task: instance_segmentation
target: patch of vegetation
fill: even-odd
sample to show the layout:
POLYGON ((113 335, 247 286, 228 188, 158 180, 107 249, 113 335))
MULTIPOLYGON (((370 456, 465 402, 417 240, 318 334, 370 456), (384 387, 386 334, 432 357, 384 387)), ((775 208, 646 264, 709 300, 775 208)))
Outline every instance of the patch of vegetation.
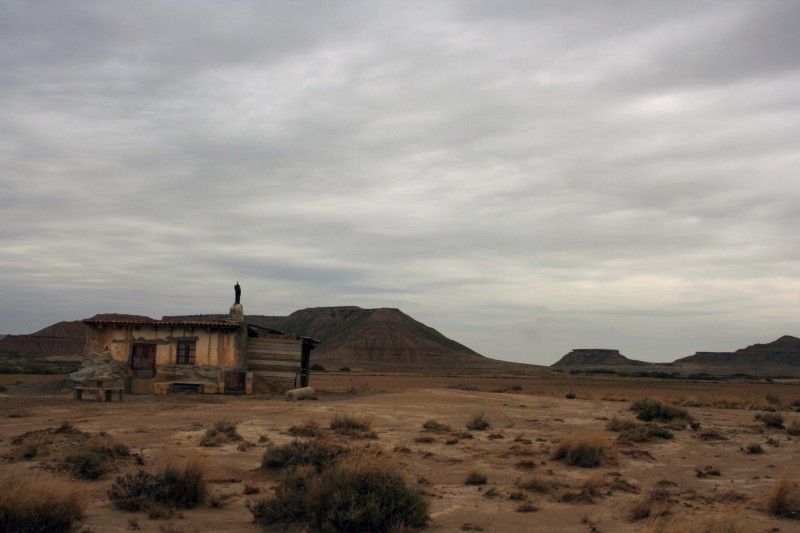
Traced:
POLYGON ((659 438, 667 440, 675 438, 673 434, 669 429, 659 426, 651 424, 637 424, 634 426, 620 431, 618 438, 619 442, 625 442, 629 443, 636 442, 649 442, 655 438, 659 438))
POLYGON ((474 385, 462 383, 457 384, 449 385, 448 388, 457 390, 468 391, 478 391, 481 389, 480 388, 474 385))
POLYGON ((182 466, 176 466, 172 461, 168 461, 154 474, 140 469, 136 473, 118 477, 108 493, 110 500, 120 509, 130 511, 137 511, 148 510, 156 506, 191 508, 205 501, 208 491, 205 473, 197 456, 191 458, 182 466))
POLYGON ((366 417, 358 417, 347 414, 336 414, 330 423, 330 429, 339 434, 357 438, 367 438, 372 439, 377 438, 377 434, 371 431, 372 423, 370 419, 366 417))
POLYGON ((541 494, 546 494, 562 486, 554 480, 542 477, 532 477, 522 481, 517 481, 516 486, 520 489, 541 494))
POLYGON ((367 531, 382 532, 422 528, 428 521, 429 502, 420 489, 408 485, 400 473, 382 458, 357 453, 330 464, 320 472, 310 467, 287 469, 275 490, 274 496, 248 505, 256 522, 268 527, 304 523, 323 531, 367 531))
POLYGON ((339 457, 347 453, 347 449, 323 439, 316 439, 307 441, 296 440, 290 443, 279 446, 269 445, 263 454, 261 463, 262 467, 271 469, 288 467, 311 466, 315 468, 317 472, 321 472, 336 461, 339 457))
POLYGON ((563 460, 566 464, 588 468, 598 467, 603 465, 616 464, 616 450, 613 444, 600 434, 587 434, 589 435, 568 436, 561 440, 557 445, 551 455, 551 459, 563 460))
POLYGON ((325 372, 326 368, 322 365, 317 363, 310 365, 310 370, 312 371, 321 372, 325 372))
POLYGON ((467 429, 478 431, 483 430, 489 429, 491 426, 490 422, 485 418, 485 413, 481 412, 475 414, 467 421, 466 426, 467 429))
POLYGON ((351 368, 346 366, 344 367, 342 367, 338 370, 341 372, 346 372, 344 373, 351 372, 351 368))
POLYGON ((46 479, 28 475, 20 476, 5 473, 0 479, 0 531, 20 533, 59 532, 69 531, 74 523, 80 520, 86 507, 86 498, 71 484, 61 479, 46 479))
POLYGON ((800 519, 800 485, 796 482, 786 479, 781 479, 775 486, 772 492, 766 502, 766 511, 773 515, 787 518, 800 519))
POLYGON ((763 454, 766 452, 765 451, 761 445, 757 443, 752 443, 747 445, 745 449, 746 453, 753 454, 763 454))
POLYGON ((242 441, 243 439, 238 433, 236 429, 238 425, 238 421, 222 419, 214 422, 212 426, 208 428, 198 444, 204 447, 215 447, 223 444, 242 441))
POLYGON ((698 433, 697 436, 699 439, 708 441, 713 440, 727 440, 727 437, 719 430, 715 428, 709 428, 698 433))
POLYGON ((636 500, 628 509, 628 518, 631 522, 659 518, 669 513, 672 501, 671 493, 667 490, 663 488, 654 488, 647 494, 636 500))
POLYGON ((773 412, 769 412, 765 413, 760 413, 755 415, 755 419, 763 422, 766 427, 783 428, 784 418, 781 414, 773 412))
POLYGON ((687 410, 676 406, 670 405, 651 399, 645 398, 634 403, 630 409, 637 413, 637 418, 644 421, 656 421, 667 422, 677 420, 685 424, 689 424, 693 419, 690 415, 687 410))
POLYGON ((439 422, 433 419, 429 419, 424 422, 422 426, 423 430, 430 432, 439 433, 447 433, 452 431, 450 426, 439 422))
POLYGON ((467 474, 465 479, 464 484, 469 485, 485 485, 488 481, 486 476, 482 473, 476 471, 472 471, 467 474))
POLYGON ((323 430, 317 421, 312 419, 308 419, 300 425, 293 425, 288 430, 289 434, 296 437, 304 437, 315 438, 323 435, 323 430))

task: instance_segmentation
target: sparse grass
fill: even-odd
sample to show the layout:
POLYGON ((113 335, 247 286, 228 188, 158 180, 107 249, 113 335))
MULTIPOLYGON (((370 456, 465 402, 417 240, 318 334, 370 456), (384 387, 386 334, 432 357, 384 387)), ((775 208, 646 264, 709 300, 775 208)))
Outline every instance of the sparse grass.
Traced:
POLYGON ((636 424, 619 432, 618 441, 627 443, 640 442, 649 442, 655 438, 668 439, 675 438, 669 429, 659 426, 651 424, 636 424))
POLYGON ((207 483, 204 470, 197 456, 193 456, 181 466, 176 465, 173 460, 168 460, 163 463, 155 474, 140 470, 133 474, 118 477, 109 492, 109 499, 120 509, 130 511, 149 510, 155 506, 162 505, 168 508, 173 507, 191 508, 205 501, 208 491, 207 483))
POLYGON ((485 418, 485 413, 481 412, 475 414, 468 420, 466 424, 466 428, 471 430, 478 431, 489 429, 491 426, 490 422, 485 418))
POLYGON ((765 394, 765 399, 769 404, 774 405, 779 405, 782 403, 780 398, 772 394, 765 394))
POLYGON ((319 472, 325 469, 339 457, 347 453, 347 449, 323 439, 316 439, 307 441, 298 440, 279 446, 273 445, 268 446, 263 455, 261 463, 262 467, 271 469, 278 468, 304 466, 309 465, 314 467, 319 472))
POLYGON ((86 505, 86 498, 70 483, 62 479, 42 478, 28 474, 18 475, 5 473, 0 479, 0 531, 20 533, 61 532, 70 530, 73 523, 78 521, 83 515, 86 505))
POLYGON ((289 434, 296 437, 310 437, 308 438, 320 437, 324 432, 317 421, 313 419, 309 419, 298 425, 292 425, 288 430, 289 434))
POLYGON ((710 515, 706 513, 702 516, 682 517, 672 521, 667 524, 660 527, 656 530, 659 533, 743 533, 738 524, 741 518, 736 511, 726 510, 725 512, 719 511, 710 515))
POLYGON ((761 421, 767 427, 779 428, 783 428, 784 418, 781 414, 773 412, 767 412, 765 413, 760 413, 755 415, 755 419, 761 421))
POLYGON ((766 502, 766 508, 767 512, 775 516, 796 519, 800 519, 800 485, 796 482, 785 478, 777 482, 766 502))
POLYGON ((350 436, 360 436, 371 431, 371 420, 365 417, 357 417, 352 415, 337 413, 331 421, 330 424, 330 429, 337 433, 350 436))
POLYGON ((552 459, 563 460, 566 464, 588 468, 611 464, 616 464, 616 450, 613 444, 603 434, 590 434, 586 435, 576 435, 566 437, 559 442, 551 455, 552 459))
POLYGON ((616 416, 614 416, 607 422, 606 427, 607 430, 615 432, 619 432, 635 428, 642 424, 632 420, 621 419, 616 416))
POLYGON ((452 428, 448 425, 439 422, 433 419, 429 419, 424 422, 422 426, 423 430, 430 432, 439 433, 447 433, 452 431, 452 428))
POLYGON ((644 421, 659 421, 663 422, 676 421, 682 421, 684 425, 690 423, 693 419, 687 410, 677 406, 667 404, 651 399, 646 398, 636 402, 631 406, 631 410, 637 413, 637 418, 644 421))
POLYGON ((482 473, 476 471, 472 471, 467 474, 465 479, 464 484, 469 485, 485 485, 488 481, 486 476, 482 473))
POLYGON ((555 480, 539 476, 535 476, 527 479, 523 481, 521 480, 516 483, 516 486, 520 489, 541 494, 546 494, 562 486, 555 480))
POLYGON ((628 510, 628 519, 632 522, 662 517, 669 513, 671 505, 671 494, 666 490, 662 488, 655 488, 647 494, 635 500, 628 510))
POLYGON ((517 511, 515 512, 520 512, 524 513, 535 512, 539 510, 540 509, 533 504, 529 502, 525 502, 521 504, 515 509, 517 511))
POLYGON ((215 447, 225 443, 238 442, 243 440, 236 430, 239 421, 224 419, 216 421, 211 427, 207 429, 199 444, 204 447, 215 447))
POLYGON ((284 525, 295 523, 307 523, 314 529, 326 531, 369 531, 382 532, 423 527, 428 521, 429 501, 419 489, 408 485, 396 469, 382 458, 362 453, 350 455, 331 465, 320 473, 309 467, 286 470, 275 491, 274 496, 249 505, 255 521, 265 526, 284 525))
POLYGON ((699 439, 708 441, 715 440, 727 440, 727 438, 719 429, 713 428, 709 428, 698 433, 697 436, 699 439))

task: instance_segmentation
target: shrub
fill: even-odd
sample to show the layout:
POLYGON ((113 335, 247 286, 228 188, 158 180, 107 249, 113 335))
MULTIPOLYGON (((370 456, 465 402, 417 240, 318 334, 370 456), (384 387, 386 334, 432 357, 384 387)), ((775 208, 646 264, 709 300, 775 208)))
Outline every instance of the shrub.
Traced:
POLYGON ((423 423, 422 428, 426 431, 438 433, 443 433, 450 432, 451 430, 450 426, 439 422, 433 419, 428 419, 423 423))
POLYGON ((225 443, 242 441, 243 439, 236 430, 238 422, 226 419, 216 420, 211 427, 207 429, 205 434, 200 441, 200 446, 209 447, 214 447, 225 443))
POLYGON ((655 400, 645 398, 636 402, 631 406, 631 410, 637 413, 637 418, 644 421, 652 421, 654 420, 662 422, 675 420, 684 421, 687 425, 692 419, 687 410, 676 406, 664 404, 655 400))
POLYGON ((559 487, 559 483, 552 480, 541 477, 532 477, 524 481, 518 481, 516 484, 517 487, 526 491, 544 494, 548 493, 552 490, 559 487))
POLYGON ((565 398, 568 399, 574 399, 576 398, 576 394, 574 391, 570 391, 566 393, 565 398))
POLYGON ((348 435, 357 435, 362 432, 369 432, 371 428, 371 421, 367 418, 360 418, 346 414, 336 414, 330 423, 330 429, 337 433, 348 435))
POLYGON ((766 427, 783 428, 784 417, 779 413, 771 412, 766 413, 761 413, 756 415, 755 419, 763 422, 766 427))
POLYGON ((342 367, 338 370, 341 372, 351 372, 351 368, 346 366, 344 367, 342 367))
POLYGON ((626 430, 632 429, 640 425, 640 424, 634 421, 621 419, 615 416, 610 419, 606 425, 606 429, 610 431, 619 432, 626 430))
POLYGON ((62 455, 58 462, 58 469, 64 471, 73 477, 81 479, 92 480, 100 479, 104 474, 110 471, 110 467, 106 458, 94 451, 89 449, 77 449, 62 455))
POLYGON ((323 430, 315 420, 310 419, 297 426, 291 426, 288 431, 289 434, 294 436, 311 437, 319 437, 323 435, 323 430))
POLYGON ((772 515, 796 519, 800 519, 800 485, 797 483, 788 479, 781 479, 775 486, 766 503, 766 509, 772 515))
POLYGON ((171 461, 166 461, 155 475, 140 469, 134 474, 118 477, 109 492, 109 499, 121 510, 135 511, 147 510, 155 505, 162 504, 171 507, 178 507, 191 508, 205 501, 208 491, 204 472, 197 457, 192 457, 181 467, 177 466, 171 461))
POLYGON ((323 365, 316 363, 310 366, 310 371, 324 372, 327 370, 326 369, 323 365))
POLYGON ((323 531, 371 531, 382 532, 404 528, 422 528, 428 521, 429 501, 418 488, 408 486, 402 476, 391 466, 376 457, 361 454, 345 458, 319 473, 309 467, 289 470, 285 472, 276 489, 273 497, 259 501, 249 506, 256 522, 266 526, 303 522, 323 531))
POLYGON ((777 405, 781 404, 781 400, 780 398, 776 396, 771 394, 766 394, 765 398, 768 403, 772 405, 777 405))
POLYGON ((476 471, 472 471, 467 474, 464 483, 467 485, 485 485, 487 482, 487 477, 483 474, 476 471))
POLYGON ((331 464, 339 457, 347 453, 346 449, 322 439, 316 439, 308 441, 296 440, 290 443, 279 446, 269 445, 263 454, 261 463, 263 468, 270 468, 293 467, 307 465, 313 466, 319 473, 331 464))
POLYGON ((628 519, 631 521, 638 521, 648 519, 654 519, 668 514, 670 509, 670 493, 664 489, 657 488, 652 490, 647 494, 636 500, 628 509, 628 519))
POLYGON ((19 476, 12 474, 5 474, 0 479, 0 531, 20 533, 61 532, 70 530, 72 524, 82 518, 86 505, 86 498, 66 481, 59 479, 47 479, 29 475, 19 476))
POLYGON ((603 435, 597 434, 588 434, 590 435, 572 436, 566 437, 559 442, 551 456, 554 459, 563 460, 566 464, 583 467, 597 467, 606 464, 616 464, 616 451, 612 443, 607 440, 603 435))
POLYGON ((756 443, 752 443, 747 445, 746 449, 745 449, 747 453, 754 454, 764 454, 765 452, 763 448, 760 444, 756 443))
POLYGON ((795 436, 800 435, 800 423, 796 420, 794 420, 786 429, 788 433, 789 434, 795 436))
POLYGON ((666 428, 650 424, 634 424, 634 425, 621 431, 618 437, 619 442, 648 442, 654 438, 671 439, 675 436, 666 428))
POLYGON ((491 425, 489 421, 485 418, 485 414, 482 412, 473 415, 471 419, 467 421, 466 426, 467 429, 479 431, 488 429, 491 425))

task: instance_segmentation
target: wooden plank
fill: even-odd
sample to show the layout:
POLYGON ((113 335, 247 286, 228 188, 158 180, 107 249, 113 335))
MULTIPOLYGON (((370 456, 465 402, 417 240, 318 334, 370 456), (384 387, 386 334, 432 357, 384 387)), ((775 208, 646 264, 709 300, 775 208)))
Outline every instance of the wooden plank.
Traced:
POLYGON ((297 368, 299 369, 300 365, 297 361, 288 361, 269 359, 257 359, 247 358, 246 364, 251 365, 251 364, 262 365, 266 365, 278 367, 282 367, 297 368))
POLYGON ((256 348, 257 349, 248 348, 246 353, 263 354, 280 354, 293 355, 302 353, 300 349, 294 349, 288 350, 277 348, 262 349, 256 348))
POLYGON ((285 354, 260 354, 246 353, 246 359, 274 360, 295 361, 301 361, 301 354, 293 354, 289 355, 285 354))
POLYGON ((281 372, 259 371, 253 371, 254 376, 260 376, 272 378, 283 378, 293 380, 296 378, 297 374, 295 373, 281 372))
POLYGON ((258 346, 260 347, 277 345, 284 346, 298 346, 302 344, 302 340, 298 339, 297 340, 281 339, 257 339, 250 338, 248 341, 248 345, 253 346, 258 346))

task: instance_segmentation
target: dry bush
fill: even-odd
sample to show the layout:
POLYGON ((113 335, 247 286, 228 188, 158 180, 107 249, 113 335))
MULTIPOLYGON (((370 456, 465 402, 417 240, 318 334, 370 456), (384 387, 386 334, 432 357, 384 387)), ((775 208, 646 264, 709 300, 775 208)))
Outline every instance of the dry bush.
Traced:
POLYGON ((338 434, 345 435, 352 437, 369 438, 378 438, 371 430, 372 421, 366 417, 358 417, 347 414, 336 414, 330 423, 330 429, 338 434))
POLYGON ((766 427, 783 428, 784 418, 781 414, 773 412, 769 412, 765 413, 760 413, 755 415, 755 419, 763 422, 766 427))
POLYGON ((630 409, 637 413, 637 418, 644 421, 653 421, 653 420, 665 422, 674 421, 685 424, 690 423, 693 419, 686 409, 672 405, 665 404, 656 400, 645 398, 634 403, 630 409))
POLYGON ((289 434, 296 437, 306 437, 313 438, 323 436, 323 430, 317 421, 313 419, 305 420, 300 426, 294 425, 287 430, 289 434))
POLYGON ((307 441, 296 440, 290 443, 278 446, 274 445, 268 446, 262 456, 261 467, 266 468, 273 468, 293 467, 305 465, 310 465, 320 472, 331 464, 339 457, 347 453, 347 449, 324 439, 315 439, 307 441))
POLYGON ((767 499, 766 504, 766 510, 771 514, 777 516, 796 519, 800 519, 800 486, 798 483, 785 478, 776 483, 772 493, 767 499))
POLYGON ((423 430, 430 432, 439 433, 447 433, 452 431, 450 426, 439 422, 433 419, 429 419, 424 422, 422 426, 423 430))
POLYGON ((669 513, 671 506, 671 494, 666 490, 662 488, 654 488, 647 494, 637 499, 628 509, 628 518, 631 522, 662 517, 669 513))
POLYGON ((697 434, 697 438, 708 441, 713 440, 727 440, 727 437, 719 430, 715 428, 709 428, 697 434))
POLYGON ((706 514, 696 517, 687 517, 671 521, 667 524, 657 528, 656 533, 739 533, 744 531, 737 525, 741 519, 736 512, 729 509, 724 512, 720 511, 710 515, 706 514))
POLYGON ((86 499, 74 486, 62 479, 49 479, 26 475, 5 474, 0 479, 0 531, 20 533, 59 532, 70 530, 72 524, 82 518, 86 505, 86 499))
POLYGON ((632 420, 621 419, 616 416, 614 416, 607 422, 606 427, 607 430, 615 432, 619 432, 635 428, 641 425, 641 424, 632 420))
POLYGON ((306 523, 315 529, 326 531, 369 531, 382 532, 424 527, 428 520, 429 501, 418 488, 408 485, 400 473, 383 458, 374 455, 360 453, 350 455, 332 464, 320 473, 310 467, 286 470, 276 489, 273 497, 262 500, 248 506, 256 522, 266 526, 306 523))
POLYGON ((414 441, 415 442, 419 444, 430 444, 435 442, 435 438, 429 435, 422 435, 415 438, 414 441))
POLYGON ((757 443, 751 443, 746 446, 745 451, 750 454, 763 454, 766 452, 765 451, 761 445, 757 443))
POLYGON ((109 498, 119 509, 131 511, 149 510, 156 506, 191 508, 205 501, 208 491, 206 476, 198 456, 192 456, 180 467, 171 459, 165 460, 154 474, 139 469, 136 473, 118 477, 109 492, 109 498))
POLYGON ((472 471, 467 474, 464 483, 466 485, 485 485, 488 481, 486 476, 482 473, 476 471, 472 471))
POLYGON ((603 434, 589 434, 585 435, 567 436, 560 441, 551 455, 552 459, 563 460, 566 464, 583 467, 597 467, 603 465, 616 464, 616 448, 603 434))
POLYGON ((491 425, 489 421, 485 418, 485 413, 481 412, 475 414, 467 421, 466 426, 467 429, 478 431, 483 430, 489 429, 491 425))
POLYGON ((212 426, 207 429, 199 444, 204 447, 215 447, 225 443, 242 441, 243 439, 236 430, 239 421, 225 419, 221 419, 214 422, 212 426))
POLYGON ((800 435, 800 421, 797 420, 793 420, 786 428, 787 433, 794 436, 800 435))
POLYGON ((515 509, 517 513, 518 512, 526 513, 531 512, 535 512, 539 510, 539 508, 529 502, 525 502, 521 504, 515 509))
POLYGON ((666 428, 650 424, 634 424, 636 425, 620 431, 618 438, 620 442, 630 443, 637 442, 649 442, 655 438, 668 439, 674 438, 674 435, 666 428))
POLYGON ((525 481, 520 480, 515 484, 517 488, 536 493, 542 494, 546 494, 562 486, 560 483, 552 479, 537 476, 526 479, 525 481))

